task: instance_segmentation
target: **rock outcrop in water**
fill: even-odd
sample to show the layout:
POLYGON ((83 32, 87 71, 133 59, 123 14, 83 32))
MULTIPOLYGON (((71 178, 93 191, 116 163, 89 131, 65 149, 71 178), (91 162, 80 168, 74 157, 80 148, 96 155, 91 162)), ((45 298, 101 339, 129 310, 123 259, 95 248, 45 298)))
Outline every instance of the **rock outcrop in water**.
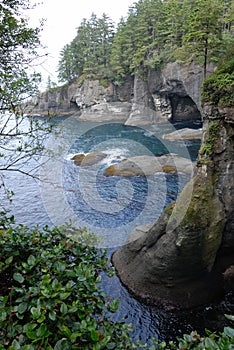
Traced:
MULTIPOLYGON (((92 80, 76 81, 69 85, 50 90, 34 98, 33 103, 34 104, 33 113, 36 114, 50 115, 54 113, 60 115, 76 113, 81 120, 96 121, 101 121, 124 120, 127 125, 142 125, 162 123, 168 120, 178 121, 179 120, 200 120, 201 116, 200 111, 200 102, 201 88, 203 81, 203 75, 202 68, 193 63, 189 65, 182 65, 174 62, 166 65, 163 69, 150 72, 147 79, 143 80, 138 76, 126 78, 123 84, 119 86, 105 81, 92 80)), ((210 73, 214 69, 210 67, 210 73)))
POLYGON ((113 262, 121 280, 127 288, 137 296, 156 305, 171 308, 190 308, 210 301, 222 293, 225 279, 229 281, 229 285, 233 287, 233 275, 228 272, 233 271, 234 259, 234 132, 234 108, 221 108, 208 106, 204 110, 205 115, 204 136, 197 165, 198 173, 186 186, 176 203, 169 206, 154 225, 139 238, 128 242, 113 254, 113 262))
POLYGON ((193 174, 193 163, 189 159, 181 157, 175 154, 169 154, 157 157, 148 155, 137 156, 128 158, 121 161, 117 163, 110 165, 104 172, 104 176, 150 176, 160 172, 170 173, 175 172, 183 172, 189 174, 192 178, 193 174))
POLYGON ((183 128, 184 129, 177 130, 172 132, 168 134, 163 135, 163 139, 172 140, 170 141, 179 140, 188 140, 201 139, 202 137, 202 129, 183 128))

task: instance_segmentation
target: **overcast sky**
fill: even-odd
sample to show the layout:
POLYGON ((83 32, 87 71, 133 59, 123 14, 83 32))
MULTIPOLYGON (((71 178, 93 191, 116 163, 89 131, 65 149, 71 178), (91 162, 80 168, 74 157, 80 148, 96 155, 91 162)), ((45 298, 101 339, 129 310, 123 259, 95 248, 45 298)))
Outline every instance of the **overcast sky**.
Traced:
POLYGON ((80 24, 83 18, 89 19, 93 11, 99 18, 104 12, 117 24, 122 15, 124 18, 127 14, 129 6, 136 2, 133 0, 43 0, 43 4, 38 4, 35 9, 34 9, 29 12, 30 18, 30 25, 37 26, 41 18, 45 19, 44 28, 41 37, 42 44, 47 47, 48 56, 47 59, 43 58, 38 69, 43 76, 45 82, 47 81, 49 74, 52 81, 56 81, 57 73, 57 69, 59 58, 59 54, 62 48, 74 38, 76 34, 76 29, 80 24))

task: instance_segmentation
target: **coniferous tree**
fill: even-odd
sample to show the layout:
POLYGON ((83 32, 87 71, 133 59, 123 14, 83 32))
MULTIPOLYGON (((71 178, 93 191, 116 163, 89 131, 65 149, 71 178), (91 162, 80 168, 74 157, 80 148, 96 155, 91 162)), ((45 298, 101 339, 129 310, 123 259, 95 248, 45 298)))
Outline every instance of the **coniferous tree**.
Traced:
POLYGON ((58 77, 61 82, 67 81, 68 82, 72 81, 76 76, 75 67, 76 58, 74 58, 73 49, 72 51, 72 46, 71 44, 65 46, 60 53, 61 59, 60 57, 59 66, 59 71, 58 69, 59 74, 58 77))
POLYGON ((149 70, 156 69, 164 64, 178 59, 187 62, 193 60, 204 66, 204 76, 206 75, 207 63, 212 60, 217 60, 227 44, 228 46, 233 40, 234 6, 234 0, 140 0, 131 6, 126 19, 121 19, 114 35, 113 22, 105 15, 98 19, 94 13, 89 20, 84 20, 78 29, 77 36, 68 47, 64 49, 60 63, 60 76, 65 75, 68 79, 76 77, 84 73, 90 77, 100 76, 107 77, 116 82, 121 82, 126 75, 135 74, 146 76, 149 70), (66 71, 65 67, 69 67, 69 75, 66 71))
POLYGON ((206 78, 206 73, 208 60, 212 57, 213 51, 217 56, 217 51, 221 45, 222 37, 222 26, 223 4, 223 0, 195 0, 185 2, 184 10, 187 17, 185 23, 186 32, 183 37, 182 44, 182 50, 186 51, 186 55, 193 59, 200 58, 203 66, 204 76, 206 78))
POLYGON ((77 34, 70 44, 65 46, 60 53, 61 58, 59 64, 59 76, 61 81, 70 81, 75 78, 78 77, 84 73, 90 77, 105 71, 110 64, 111 46, 113 41, 114 31, 114 27, 113 23, 107 15, 103 14, 101 18, 99 18, 93 13, 89 20, 84 19, 77 30, 77 34))

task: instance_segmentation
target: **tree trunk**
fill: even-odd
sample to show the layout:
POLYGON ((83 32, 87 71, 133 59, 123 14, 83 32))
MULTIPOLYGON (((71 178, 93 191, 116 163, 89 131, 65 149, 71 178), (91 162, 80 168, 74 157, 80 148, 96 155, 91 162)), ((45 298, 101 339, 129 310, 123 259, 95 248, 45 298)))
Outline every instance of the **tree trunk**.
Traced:
POLYGON ((204 57, 204 65, 203 69, 204 73, 204 79, 206 79, 207 73, 207 66, 208 50, 208 41, 207 37, 205 42, 204 57))
POLYGON ((120 278, 126 287, 138 297, 159 306, 171 308, 188 308, 207 303, 224 291, 224 276, 230 279, 230 273, 223 274, 228 267, 234 264, 234 179, 233 175, 234 165, 234 152, 233 148, 234 138, 234 109, 222 110, 206 108, 207 118, 204 124, 204 135, 199 158, 197 163, 198 171, 194 179, 188 183, 175 204, 167 207, 159 219, 150 230, 137 240, 129 242, 114 253, 112 259, 120 278))

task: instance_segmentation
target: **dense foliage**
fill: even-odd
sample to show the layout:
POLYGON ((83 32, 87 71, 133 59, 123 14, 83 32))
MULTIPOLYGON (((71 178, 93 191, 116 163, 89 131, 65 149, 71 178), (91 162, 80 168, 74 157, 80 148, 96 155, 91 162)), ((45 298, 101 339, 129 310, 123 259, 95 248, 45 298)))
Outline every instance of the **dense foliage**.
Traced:
POLYGON ((84 19, 77 30, 77 35, 70 44, 64 47, 61 53, 61 59, 59 65, 59 78, 63 81, 70 81, 84 73, 88 76, 92 76, 100 74, 100 69, 104 76, 105 72, 110 63, 111 47, 114 34, 114 24, 104 13, 101 18, 97 18, 94 13, 89 20, 84 19))
POLYGON ((126 331, 130 326, 119 323, 113 323, 107 313, 116 311, 118 302, 107 297, 98 286, 101 279, 100 272, 112 272, 107 266, 107 260, 103 251, 92 247, 92 237, 84 231, 72 231, 69 227, 51 230, 45 228, 41 231, 36 228, 30 232, 26 227, 20 226, 16 228, 11 227, 1 232, 0 251, 0 349, 82 349, 129 349, 131 342, 126 331))
POLYGON ((39 78, 38 74, 30 73, 29 72, 28 68, 33 65, 33 62, 37 56, 36 50, 40 44, 39 37, 39 28, 32 28, 28 26, 28 20, 26 16, 26 9, 30 8, 30 0, 0 0, 0 16, 1 20, 0 25, 0 30, 1 34, 0 41, 0 55, 1 59, 0 78, 0 112, 10 110, 19 113, 19 103, 23 101, 36 92, 39 78))
POLYGON ((106 77, 118 84, 128 74, 133 74, 137 73, 143 76, 150 70, 161 66, 167 62, 178 60, 185 62, 195 61, 204 66, 204 75, 205 77, 208 61, 217 61, 228 43, 233 42, 234 7, 233 0, 139 0, 130 7, 127 18, 120 21, 114 33, 113 24, 106 15, 99 19, 94 15, 88 20, 84 20, 79 27, 75 39, 62 50, 59 66, 59 74, 61 81, 69 81, 83 74, 106 77))
POLYGON ((203 88, 203 93, 202 95, 203 103, 208 103, 213 105, 226 106, 234 106, 234 46, 231 46, 224 58, 220 62, 214 74, 213 74, 205 80, 203 88))

